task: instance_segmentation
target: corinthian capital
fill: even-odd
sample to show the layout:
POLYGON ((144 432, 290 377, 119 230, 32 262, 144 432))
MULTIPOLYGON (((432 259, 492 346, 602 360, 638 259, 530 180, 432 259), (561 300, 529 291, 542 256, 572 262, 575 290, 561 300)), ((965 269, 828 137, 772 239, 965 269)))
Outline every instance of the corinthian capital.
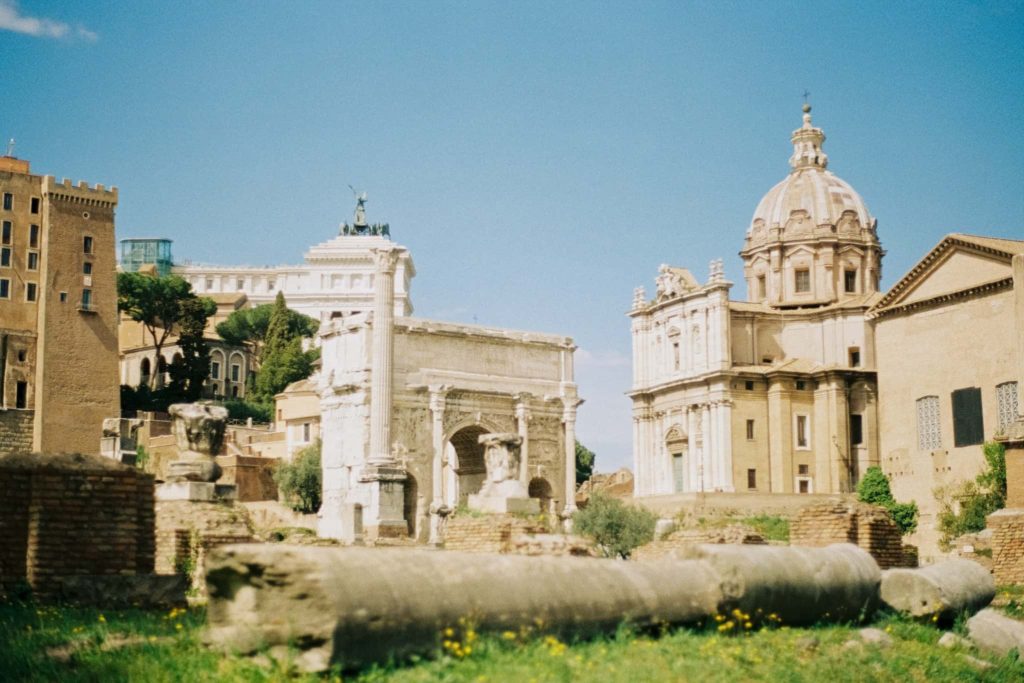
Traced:
POLYGON ((380 247, 372 250, 372 252, 377 273, 384 274, 393 274, 395 271, 400 253, 400 250, 390 247, 380 247))

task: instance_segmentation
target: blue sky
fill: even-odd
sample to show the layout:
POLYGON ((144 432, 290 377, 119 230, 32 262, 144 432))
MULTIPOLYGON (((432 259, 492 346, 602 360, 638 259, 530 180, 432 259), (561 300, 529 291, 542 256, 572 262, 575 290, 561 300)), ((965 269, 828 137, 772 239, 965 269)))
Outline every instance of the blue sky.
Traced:
POLYGON ((948 231, 1024 238, 1024 4, 1018 1, 938 3, 834 2, 359 2, 73 3, 0 0, 0 71, 4 80, 0 136, 17 138, 16 155, 31 160, 35 172, 119 186, 118 235, 173 238, 176 258, 215 263, 297 263, 308 246, 332 237, 354 207, 348 183, 369 192, 369 219, 390 222, 394 238, 411 250, 419 272, 411 291, 418 316, 569 334, 578 342, 577 377, 584 398, 578 431, 604 471, 630 464, 629 323, 625 314, 635 285, 652 286, 658 264, 668 261, 706 278, 709 259, 723 257, 735 299, 745 296, 738 252, 756 202, 788 172, 789 135, 800 123, 801 93, 810 89, 815 124, 825 129, 831 169, 858 189, 877 219, 884 249, 883 285, 889 286, 948 231))

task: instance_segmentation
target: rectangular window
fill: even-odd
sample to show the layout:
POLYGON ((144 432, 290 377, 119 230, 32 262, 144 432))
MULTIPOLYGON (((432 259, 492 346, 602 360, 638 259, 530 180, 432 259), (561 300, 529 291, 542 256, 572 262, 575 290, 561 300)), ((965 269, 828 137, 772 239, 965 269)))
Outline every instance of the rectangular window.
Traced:
POLYGON ((10 299, 10 279, 0 279, 0 299, 10 299))
POLYGON ((806 390, 806 382, 803 380, 797 380, 795 384, 796 384, 796 389, 799 390, 806 390))
POLYGON ((7 247, 2 247, 0 250, 0 267, 11 267, 11 262, 12 252, 11 248, 7 247))
POLYGON ((37 283, 32 282, 28 282, 26 285, 26 301, 33 302, 37 301, 37 283))
POLYGON ((303 441, 308 443, 311 439, 311 424, 307 422, 308 423, 303 423, 303 441))
POLYGON ((59 295, 59 300, 62 304, 67 302, 67 292, 60 292, 59 295))
POLYGON ((999 431, 1003 431, 1016 420, 1019 414, 1018 397, 1018 382, 1006 382, 996 386, 998 413, 998 423, 999 431))
POLYGON ((757 489, 756 469, 747 469, 747 485, 748 489, 753 490, 757 489))
POLYGON ((746 440, 754 440, 755 436, 755 421, 752 419, 746 419, 746 440))
POLYGON ((83 262, 83 275, 92 275, 92 262, 83 262))
POLYGON ((954 447, 960 447, 981 444, 984 439, 981 392, 979 388, 966 388, 952 391, 953 424, 954 430, 954 447))
POLYGON ((82 294, 81 302, 81 306, 82 310, 91 310, 91 289, 83 289, 82 294))
POLYGON ((861 445, 863 442, 863 417, 859 414, 850 414, 850 443, 854 446, 861 445))
POLYGON ((36 197, 32 197, 30 205, 30 212, 33 214, 40 214, 40 198, 36 197))
POLYGON ((763 301, 767 299, 767 294, 766 275, 761 275, 757 277, 758 287, 758 300, 763 301))
POLYGON ((33 271, 38 270, 39 258, 39 253, 35 251, 29 251, 27 254, 27 269, 33 271))
POLYGON ((918 449, 922 451, 934 450, 941 448, 941 440, 939 410, 939 401, 937 396, 926 396, 916 400, 917 415, 918 449))
POLYGON ((27 404, 28 384, 24 381, 18 381, 16 384, 16 396, 15 409, 27 409, 27 404))
POLYGON ((83 236, 83 249, 84 253, 89 254, 93 253, 93 236, 83 236))
POLYGON ((798 482, 798 489, 799 493, 804 494, 809 493, 810 486, 810 482, 806 479, 799 479, 798 482))
POLYGON ((678 371, 680 368, 680 345, 678 341, 672 343, 674 370, 678 371))
POLYGON ((216 361, 211 361, 211 377, 214 379, 220 379, 220 362, 216 361))
POLYGON ((231 364, 231 380, 234 382, 238 382, 240 379, 240 364, 231 364))
POLYGON ((276 284, 275 280, 269 280, 268 283, 268 291, 273 291, 275 290, 276 284))
POLYGON ((11 221, 3 221, 0 230, 0 244, 9 245, 12 243, 13 226, 11 221))
POLYGON ((207 278, 204 283, 204 287, 206 291, 209 291, 213 289, 213 280, 208 278, 207 278))
POLYGON ((745 382, 745 390, 750 391, 754 390, 754 382, 749 380, 745 382))
POLYGON ((808 416, 804 415, 796 415, 796 431, 795 438, 797 448, 809 448, 809 425, 808 416))
POLYGON ((801 476, 809 476, 809 465, 805 464, 799 464, 798 467, 798 474, 801 476))
POLYGON ((244 280, 240 279, 236 279, 236 289, 239 290, 243 290, 244 288, 244 280))
POLYGON ((29 248, 39 248, 39 225, 30 225, 29 234, 29 248))
POLYGON ((13 210, 13 194, 4 192, 3 197, 3 209, 8 211, 13 210))
POLYGON ((795 293, 806 293, 810 292, 810 274, 808 269, 799 269, 795 271, 795 293))
POLYGON ((850 367, 860 367, 861 361, 860 352, 859 347, 850 347, 848 351, 849 353, 849 363, 850 367))
POLYGON ((857 270, 844 270, 844 289, 846 293, 855 293, 857 290, 857 270))

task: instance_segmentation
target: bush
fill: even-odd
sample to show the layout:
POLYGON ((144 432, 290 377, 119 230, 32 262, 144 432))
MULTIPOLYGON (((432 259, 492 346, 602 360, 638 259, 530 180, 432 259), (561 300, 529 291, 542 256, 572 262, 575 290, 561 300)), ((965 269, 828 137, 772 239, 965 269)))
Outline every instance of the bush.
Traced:
POLYGON ((916 502, 904 503, 897 503, 892 495, 889 480, 879 466, 872 466, 867 469, 857 488, 858 500, 867 503, 884 507, 890 514, 893 520, 904 535, 911 533, 916 529, 918 517, 918 509, 916 502))
POLYGON ((321 502, 322 485, 321 462, 321 443, 318 439, 314 444, 298 451, 291 462, 280 462, 273 476, 281 493, 289 500, 294 510, 305 513, 313 513, 319 510, 321 502))
POLYGON ((593 540, 605 556, 627 558, 634 549, 653 540, 657 516, 645 509, 626 505, 621 501, 596 492, 584 508, 576 512, 573 518, 573 525, 576 532, 593 540))
POLYGON ((955 538, 967 533, 974 533, 985 529, 987 516, 1005 506, 1006 486, 1005 449, 1002 444, 991 442, 983 445, 983 454, 988 467, 972 481, 965 482, 957 486, 940 487, 933 492, 940 506, 937 518, 941 533, 940 546, 947 550, 955 538))
POLYGON ((274 408, 273 403, 264 403, 252 402, 240 399, 229 399, 220 403, 228 410, 228 416, 230 420, 244 421, 251 417, 254 423, 268 423, 272 422, 274 408))

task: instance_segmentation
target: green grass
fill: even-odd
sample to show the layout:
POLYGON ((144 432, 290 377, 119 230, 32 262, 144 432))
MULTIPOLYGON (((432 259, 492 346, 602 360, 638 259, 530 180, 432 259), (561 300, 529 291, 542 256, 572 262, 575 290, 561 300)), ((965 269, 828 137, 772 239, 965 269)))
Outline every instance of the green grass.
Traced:
MULTIPOLYGON (((447 637, 447 648, 439 641, 436 656, 406 663, 383 665, 343 676, 344 680, 413 682, 420 681, 619 681, 627 683, 642 681, 828 681, 832 683, 873 680, 946 681, 1024 681, 1024 664, 1013 658, 997 660, 973 651, 971 655, 993 662, 993 668, 981 672, 966 660, 963 652, 943 649, 934 645, 943 632, 933 627, 885 615, 873 625, 888 631, 896 641, 890 649, 844 649, 842 645, 855 636, 855 627, 823 626, 811 629, 781 628, 754 630, 733 636, 720 634, 714 624, 704 629, 679 628, 655 635, 637 634, 625 628, 610 637, 571 645, 543 635, 498 634, 479 637, 464 630, 447 637), (807 647, 808 635, 818 640, 815 648, 807 647)), ((4 605, 0 607, 0 677, 5 681, 314 681, 322 677, 297 674, 287 661, 260 663, 207 650, 199 643, 204 611, 170 612, 119 611, 101 612, 90 609, 4 605)), ((336 671, 322 678, 339 680, 336 671)))
POLYGON ((790 523, 788 518, 779 516, 760 515, 743 518, 741 522, 752 527, 768 541, 777 541, 788 542, 790 537, 790 523))

